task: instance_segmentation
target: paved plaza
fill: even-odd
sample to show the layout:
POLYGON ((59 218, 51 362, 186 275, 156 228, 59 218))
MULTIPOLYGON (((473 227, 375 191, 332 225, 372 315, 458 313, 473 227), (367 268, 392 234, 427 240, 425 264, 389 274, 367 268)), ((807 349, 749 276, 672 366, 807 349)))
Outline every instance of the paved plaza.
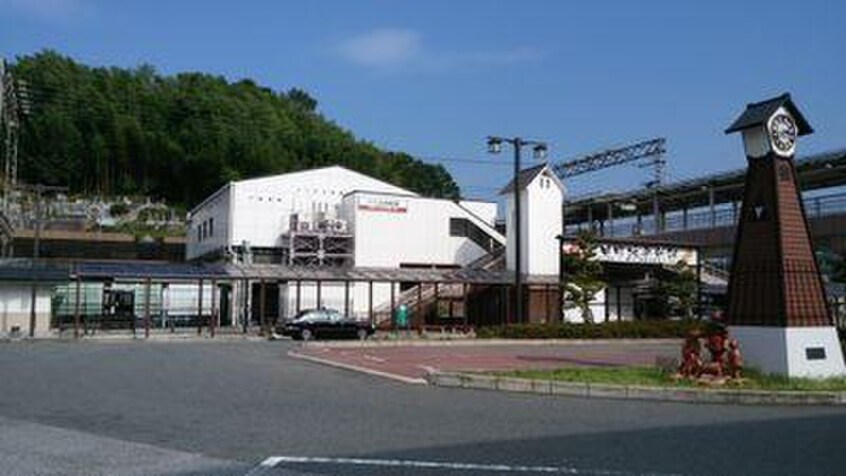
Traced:
MULTIPOLYGON (((417 385, 308 362, 287 355, 301 347, 291 342, 207 341, 189 342, 25 342, 0 344, 0 475, 152 475, 412 474, 538 474, 621 475, 842 474, 846 459, 841 449, 846 423, 846 409, 833 407, 759 407, 567 398, 439 388, 417 385)), ((585 359, 601 350, 585 346, 585 359)))
POLYGON ((421 341, 411 341, 406 343, 378 342, 361 344, 353 343, 319 343, 302 345, 290 352, 291 356, 305 358, 322 363, 344 367, 409 382, 423 383, 426 375, 430 370, 451 371, 502 371, 524 369, 547 369, 565 366, 591 366, 608 367, 632 365, 651 366, 660 358, 674 358, 679 354, 680 341, 674 339, 642 341, 632 340, 606 342, 580 341, 553 343, 538 341, 516 342, 455 341, 442 343, 421 341))

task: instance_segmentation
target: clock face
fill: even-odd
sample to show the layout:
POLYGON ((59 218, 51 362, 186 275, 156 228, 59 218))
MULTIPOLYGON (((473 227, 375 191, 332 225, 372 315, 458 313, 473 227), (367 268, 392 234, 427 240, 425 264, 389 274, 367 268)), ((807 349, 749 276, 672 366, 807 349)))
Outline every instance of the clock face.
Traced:
POLYGON ((779 113, 772 117, 769 124, 769 130, 770 140, 776 153, 783 155, 791 155, 795 149, 797 134, 797 127, 795 122, 791 116, 783 113, 779 113))

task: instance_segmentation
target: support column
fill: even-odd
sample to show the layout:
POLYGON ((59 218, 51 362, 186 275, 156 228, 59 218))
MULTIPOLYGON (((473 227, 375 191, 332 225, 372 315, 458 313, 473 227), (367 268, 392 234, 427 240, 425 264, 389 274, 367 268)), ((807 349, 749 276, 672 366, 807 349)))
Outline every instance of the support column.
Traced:
POLYGON ((710 227, 715 229, 716 225, 716 221, 715 198, 715 192, 713 186, 709 186, 708 189, 709 211, 710 215, 710 227))
POLYGON ((463 324, 466 329, 469 320, 468 297, 468 286, 466 282, 462 284, 462 289, 463 311, 463 324))
POLYGON ((374 320, 373 299, 373 281, 368 281, 368 319, 372 325, 374 320))
POLYGON ((613 219, 614 221, 613 210, 613 203, 608 201, 607 206, 607 219, 608 227, 607 235, 613 238, 614 234, 614 224, 613 219))
POLYGON ((249 332, 250 328, 249 301, 250 288, 249 279, 244 279, 242 285, 243 283, 242 312, 242 321, 243 331, 245 334, 249 332))
POLYGON ((594 231, 593 214, 592 207, 592 203, 587 203, 587 214, 588 228, 590 231, 594 231))
POLYGON ((349 294, 350 282, 345 280, 344 285, 344 313, 345 317, 350 317, 349 306, 349 294))
POLYGON ((197 334, 199 337, 202 333, 202 322, 203 300, 203 286, 204 284, 202 278, 199 281, 198 307, 197 322, 197 334))
POLYGON ((389 285, 391 286, 390 295, 390 304, 391 314, 390 318, 391 324, 391 328, 395 330, 397 326, 396 323, 396 317, 395 290, 395 286, 393 282, 389 285))
POLYGON ((654 234, 658 234, 662 231, 661 218, 660 206, 658 198, 658 194, 656 190, 653 196, 653 213, 654 223, 655 229, 654 234))
POLYGON ((440 317, 439 294, 439 283, 435 282, 437 283, 433 283, 434 289, 433 288, 434 294, 434 296, 435 314, 438 319, 440 317))
POLYGON ((267 336, 267 324, 265 315, 266 297, 266 283, 264 279, 260 279, 260 294, 259 307, 259 319, 261 331, 261 336, 267 336))
POLYGON ((697 291, 696 309, 697 316, 700 321, 703 317, 702 308, 702 281, 701 277, 702 273, 701 250, 697 249, 696 254, 696 261, 697 259, 696 268, 697 291))
POLYGON ((296 284, 296 314, 299 314, 301 311, 301 281, 297 279, 296 284))
POLYGON ((323 308, 322 307, 322 282, 321 280, 317 280, 316 285, 316 307, 319 309, 323 308))
POLYGON ((149 276, 145 281, 145 297, 144 318, 145 338, 149 338, 150 333, 151 317, 150 313, 151 303, 151 279, 149 276))
POLYGON ((81 318, 80 314, 81 302, 81 277, 77 275, 76 279, 75 300, 74 332, 74 338, 77 339, 80 337, 79 331, 80 329, 80 322, 81 318))
POLYGON ((511 312, 510 305, 511 301, 508 290, 509 290, 509 285, 503 285, 502 294, 504 297, 505 306, 502 306, 504 313, 504 324, 510 324, 511 320, 511 312))
POLYGON ((217 281, 213 279, 211 282, 211 310, 210 327, 209 327, 211 338, 215 337, 216 329, 219 325, 219 318, 217 298, 217 281))
POLYGON ((425 319, 423 315, 422 290, 423 282, 419 282, 417 288, 417 310, 418 318, 417 316, 418 324, 418 328, 422 328, 424 323, 425 319))

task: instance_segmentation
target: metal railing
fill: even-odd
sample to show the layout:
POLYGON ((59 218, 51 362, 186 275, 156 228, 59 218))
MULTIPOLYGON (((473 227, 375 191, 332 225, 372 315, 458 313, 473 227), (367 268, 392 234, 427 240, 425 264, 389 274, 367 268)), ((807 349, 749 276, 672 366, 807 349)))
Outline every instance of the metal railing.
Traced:
MULTIPOLYGON (((593 223, 594 228, 602 231, 603 236, 625 237, 643 235, 651 235, 669 232, 708 229, 736 226, 741 209, 741 202, 733 204, 722 205, 713 210, 701 207, 687 212, 675 211, 661 217, 661 223, 656 223, 654 215, 641 215, 639 223, 636 217, 616 218, 610 223, 593 223)), ((815 219, 833 215, 846 214, 846 192, 828 195, 803 198, 806 214, 809 219, 815 219)), ((567 232, 588 228, 589 223, 580 223, 567 225, 567 232)))

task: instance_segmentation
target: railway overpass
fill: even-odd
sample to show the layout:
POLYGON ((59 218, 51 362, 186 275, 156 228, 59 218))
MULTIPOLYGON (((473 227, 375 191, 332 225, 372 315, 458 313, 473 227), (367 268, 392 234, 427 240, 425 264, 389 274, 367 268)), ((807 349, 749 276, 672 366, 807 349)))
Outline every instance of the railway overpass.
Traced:
MULTIPOLYGON (((705 261, 714 267, 728 269, 730 263, 735 228, 741 207, 746 169, 741 169, 705 176, 696 179, 625 192, 572 198, 565 202, 563 211, 565 235, 592 228, 605 237, 640 238, 700 245, 705 261)), ((796 161, 804 205, 817 251, 827 256, 846 256, 846 148, 800 157, 796 161)))

